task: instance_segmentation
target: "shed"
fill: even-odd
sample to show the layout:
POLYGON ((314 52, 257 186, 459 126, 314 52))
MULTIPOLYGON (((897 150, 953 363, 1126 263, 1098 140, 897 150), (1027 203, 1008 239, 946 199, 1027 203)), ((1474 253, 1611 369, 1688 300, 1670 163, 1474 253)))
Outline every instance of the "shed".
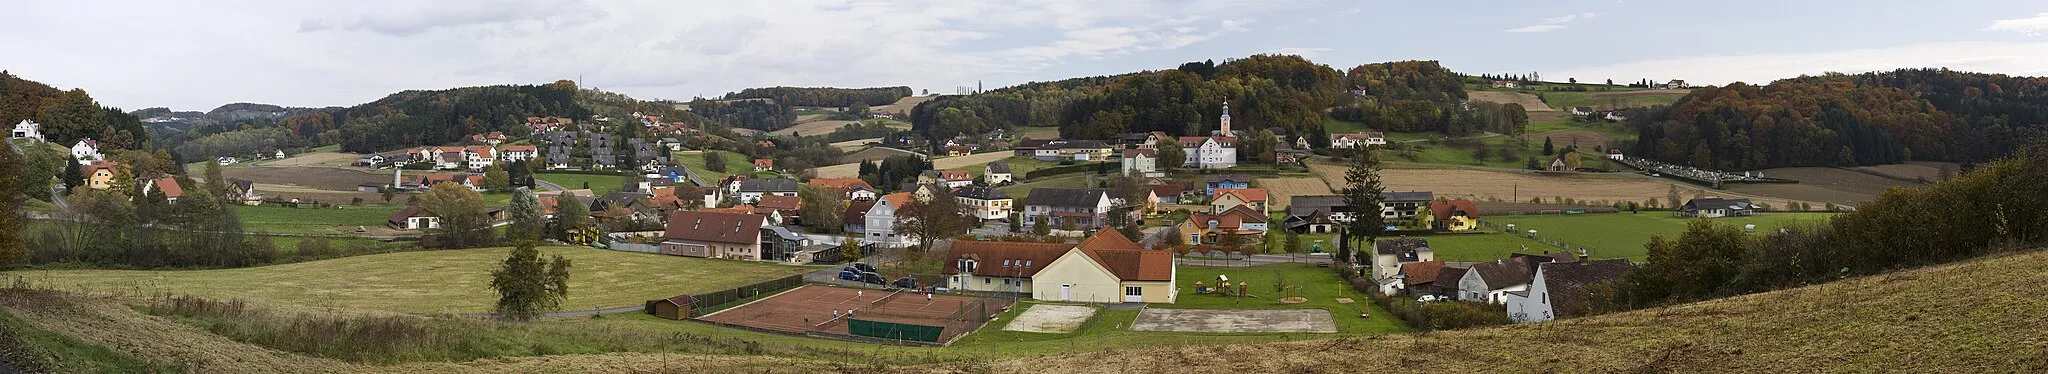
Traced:
POLYGON ((656 300, 652 302, 652 314, 660 318, 675 320, 689 319, 692 315, 692 308, 695 298, 689 295, 679 295, 677 296, 660 300, 656 300))

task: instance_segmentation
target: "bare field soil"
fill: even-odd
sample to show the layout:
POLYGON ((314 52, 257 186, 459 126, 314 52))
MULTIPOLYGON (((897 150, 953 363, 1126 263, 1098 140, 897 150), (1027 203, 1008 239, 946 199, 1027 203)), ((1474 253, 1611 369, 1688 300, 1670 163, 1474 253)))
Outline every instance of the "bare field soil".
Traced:
POLYGON ((1800 185, 1817 187, 1857 194, 1874 195, 1881 193, 1895 186, 1910 187, 1918 187, 1924 184, 1901 181, 1854 171, 1834 168, 1802 167, 1800 168, 1783 168, 1762 170, 1767 176, 1801 181, 1800 185))
MULTIPOLYGON (((353 191, 359 183, 390 183, 392 174, 374 174, 359 170, 327 167, 282 167, 258 166, 256 167, 230 168, 222 170, 223 175, 231 179, 241 179, 256 182, 258 192, 268 189, 273 185, 290 185, 313 189, 333 191, 353 191)), ((414 177, 426 171, 409 171, 405 173, 407 177, 414 177)))
POLYGON ((1317 178, 1297 177, 1299 178, 1259 178, 1254 181, 1255 187, 1268 189, 1269 199, 1269 205, 1276 211, 1284 211, 1294 196, 1313 195, 1330 195, 1334 194, 1324 180, 1317 178))
POLYGON ((1854 168, 1858 171, 1877 174, 1885 177, 1902 180, 1925 180, 1932 181, 1939 180, 1941 171, 1945 167, 1953 173, 1961 168, 1957 164, 1944 162, 1910 162, 1905 164, 1870 166, 1854 168))
POLYGON ((1512 103, 1521 104, 1529 112, 1545 111, 1556 111, 1534 95, 1514 92, 1482 91, 1470 91, 1467 96, 1473 100, 1492 102, 1503 104, 1512 103))
POLYGON ((338 152, 316 152, 263 163, 263 166, 294 167, 299 166, 348 166, 358 161, 363 156, 355 154, 338 152))
MULTIPOLYGON (((1565 198, 1601 205, 1631 201, 1641 203, 1652 198, 1665 206, 1670 187, 1677 186, 1681 201, 1698 196, 1745 197, 1781 210, 1791 201, 1780 195, 1753 196, 1706 189, 1670 181, 1657 180, 1622 174, 1550 174, 1472 169, 1387 169, 1380 172, 1386 191, 1431 191, 1438 197, 1479 201, 1509 201, 1526 202, 1538 197, 1548 201, 1565 198)), ((1338 165, 1314 163, 1310 167, 1333 186, 1342 186, 1346 167, 1338 165)))
POLYGON ((864 148, 866 143, 873 142, 880 142, 883 138, 870 138, 866 139, 859 139, 840 142, 832 143, 830 145, 841 150, 852 151, 864 148))
POLYGON ((1143 310, 1131 326, 1131 330, 1209 333, 1295 332, 1302 333, 1336 333, 1338 330, 1330 311, 1319 309, 1260 309, 1238 310, 1149 308, 1143 310))
POLYGON ((1605 134, 1592 131, 1565 131, 1540 134, 1534 134, 1526 135, 1525 138, 1533 145, 1540 147, 1541 142, 1546 138, 1550 138, 1555 148, 1561 150, 1567 146, 1576 145, 1585 151, 1600 154, 1605 154, 1596 148, 1606 145, 1611 138, 1605 134))

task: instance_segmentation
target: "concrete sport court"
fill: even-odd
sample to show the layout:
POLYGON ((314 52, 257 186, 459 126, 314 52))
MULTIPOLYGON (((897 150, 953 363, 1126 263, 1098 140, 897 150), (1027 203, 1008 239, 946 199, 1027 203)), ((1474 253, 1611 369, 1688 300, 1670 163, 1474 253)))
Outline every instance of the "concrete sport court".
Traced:
POLYGON ((1147 308, 1141 312, 1132 324, 1131 329, 1137 331, 1202 332, 1285 332, 1334 333, 1338 332, 1333 318, 1329 311, 1321 309, 1268 309, 1246 310, 1220 309, 1173 309, 1147 308))
POLYGON ((1006 331, 1014 331, 1044 333, 1068 333, 1076 330, 1096 313, 1096 308, 1087 306, 1038 304, 1032 305, 1013 319, 1002 328, 1006 331))

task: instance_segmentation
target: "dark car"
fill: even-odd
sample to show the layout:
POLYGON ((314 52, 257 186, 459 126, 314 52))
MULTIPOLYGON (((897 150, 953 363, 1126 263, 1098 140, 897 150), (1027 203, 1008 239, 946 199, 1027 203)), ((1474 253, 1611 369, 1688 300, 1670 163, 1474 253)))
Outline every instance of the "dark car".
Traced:
POLYGON ((860 273, 860 279, 862 282, 880 285, 887 284, 888 280, 877 273, 871 272, 860 273))
POLYGON ((851 271, 842 270, 842 271, 838 273, 838 279, 842 280, 855 281, 861 281, 862 277, 860 273, 851 271))
POLYGON ((862 262, 857 262, 852 264, 850 268, 857 272, 870 273, 878 273, 879 271, 877 268, 869 264, 862 262))
POLYGON ((891 283, 892 286, 899 288, 910 289, 914 289, 918 288, 917 280, 913 277, 906 276, 898 279, 891 283))

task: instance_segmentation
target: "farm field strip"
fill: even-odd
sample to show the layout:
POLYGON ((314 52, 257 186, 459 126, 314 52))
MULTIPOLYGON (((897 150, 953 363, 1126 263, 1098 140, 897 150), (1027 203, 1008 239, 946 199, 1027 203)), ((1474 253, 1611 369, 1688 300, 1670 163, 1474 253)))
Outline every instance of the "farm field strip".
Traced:
MULTIPOLYGON (((1647 251, 1643 246, 1654 235, 1662 235, 1668 239, 1676 240, 1686 229, 1689 221, 1667 211, 1656 212, 1536 216, 1500 216, 1483 218, 1484 221, 1505 224, 1515 224, 1519 235, 1525 235, 1527 230, 1536 230, 1539 235, 1591 248, 1591 256, 1598 258, 1623 257, 1638 261, 1647 260, 1647 251)), ((1789 224, 1820 222, 1833 215, 1826 213, 1786 213, 1782 214, 1766 214, 1748 217, 1731 217, 1712 219, 1712 223, 1739 226, 1757 224, 1757 232, 1770 232, 1789 224)))

